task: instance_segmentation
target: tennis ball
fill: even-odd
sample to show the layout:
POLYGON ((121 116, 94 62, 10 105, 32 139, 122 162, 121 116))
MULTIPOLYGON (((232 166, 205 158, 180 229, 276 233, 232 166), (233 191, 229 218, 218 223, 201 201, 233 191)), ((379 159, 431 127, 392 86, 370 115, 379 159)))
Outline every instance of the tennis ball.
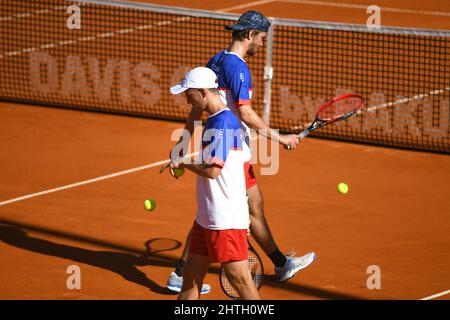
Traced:
POLYGON ((338 184, 337 188, 338 192, 342 194, 346 194, 348 191, 348 185, 345 183, 342 182, 338 184))
POLYGON ((146 199, 144 202, 144 208, 148 211, 152 211, 154 210, 156 206, 156 202, 152 199, 146 199))
POLYGON ((184 175, 184 168, 176 168, 174 169, 173 170, 173 175, 177 178, 179 178, 184 175))

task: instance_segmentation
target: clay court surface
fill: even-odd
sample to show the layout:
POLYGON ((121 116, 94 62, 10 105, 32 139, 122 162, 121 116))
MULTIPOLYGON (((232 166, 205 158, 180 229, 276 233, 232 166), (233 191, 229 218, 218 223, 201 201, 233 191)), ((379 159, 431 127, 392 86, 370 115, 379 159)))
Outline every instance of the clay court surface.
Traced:
MULTIPOLYGON (((178 181, 168 174, 160 175, 158 171, 173 144, 170 140, 173 130, 182 127, 182 123, 10 103, 0 102, 0 299, 176 299, 175 295, 165 289, 166 281, 178 258, 195 215, 195 175, 188 173, 178 181), (172 240, 163 242, 182 244, 177 249, 146 253, 145 242, 161 238, 172 240), (68 266, 77 265, 81 271, 81 290, 67 290, 68 266), (145 212, 142 201, 151 197, 158 203, 155 212, 145 212), (34 196, 10 203, 6 201, 28 195, 34 196), (36 194, 47 190, 53 191, 42 195, 36 194)), ((280 284, 272 280, 273 268, 267 257, 262 255, 268 277, 261 291, 264 299, 420 299, 438 294, 437 299, 449 299, 450 279, 450 198, 450 159, 448 155, 307 138, 296 151, 286 152, 280 148, 280 170, 275 176, 256 175, 265 197, 266 215, 276 240, 283 252, 295 248, 298 255, 315 250, 318 260, 286 283, 280 284), (368 290, 368 266, 379 266, 381 273, 381 289, 368 290), (336 192, 336 185, 342 181, 348 183, 350 190, 346 196, 336 192)), ((337 7, 320 1, 300 2, 258 1, 246 5, 239 1, 229 1, 226 8, 215 2, 207 4, 200 1, 155 1, 161 4, 240 13, 255 8, 270 16, 340 22, 364 23, 367 15, 363 9, 337 7)), ((434 15, 430 12, 450 12, 450 5, 444 1, 428 1, 424 4, 407 1, 381 1, 378 5, 415 11, 412 12, 390 10, 381 17, 385 25, 450 29, 448 16, 434 15)), ((218 280, 218 265, 213 265, 205 280, 213 289, 204 299, 228 299, 221 291, 218 280)), ((353 4, 365 5, 363 1, 352 0, 353 4)))

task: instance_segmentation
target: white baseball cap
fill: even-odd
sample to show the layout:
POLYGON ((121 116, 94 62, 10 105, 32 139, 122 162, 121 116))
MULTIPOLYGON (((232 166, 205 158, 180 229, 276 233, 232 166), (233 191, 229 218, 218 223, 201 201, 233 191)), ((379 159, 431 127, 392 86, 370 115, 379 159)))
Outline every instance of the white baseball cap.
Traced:
POLYGON ((185 78, 178 84, 170 88, 170 92, 175 95, 183 92, 190 88, 203 89, 218 88, 218 80, 216 75, 213 70, 206 67, 198 67, 191 70, 185 74, 185 78))

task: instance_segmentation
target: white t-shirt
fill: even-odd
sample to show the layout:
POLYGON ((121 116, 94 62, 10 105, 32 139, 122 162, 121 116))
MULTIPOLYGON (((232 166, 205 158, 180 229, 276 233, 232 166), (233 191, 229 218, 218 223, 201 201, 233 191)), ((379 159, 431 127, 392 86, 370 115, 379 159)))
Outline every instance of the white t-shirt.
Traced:
POLYGON ((238 118, 227 108, 210 116, 207 120, 202 136, 202 151, 200 157, 203 163, 217 165, 222 167, 220 175, 216 179, 212 179, 200 176, 197 177, 197 209, 196 222, 204 228, 214 230, 237 229, 249 229, 249 212, 246 194, 244 164, 250 160, 251 155, 247 144, 243 142, 245 133, 238 118))

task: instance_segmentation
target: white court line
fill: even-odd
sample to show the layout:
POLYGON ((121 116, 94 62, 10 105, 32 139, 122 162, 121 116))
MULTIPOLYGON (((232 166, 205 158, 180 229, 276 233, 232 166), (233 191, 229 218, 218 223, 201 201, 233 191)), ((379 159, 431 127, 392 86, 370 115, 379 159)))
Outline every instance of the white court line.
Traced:
MULTIPOLYGON (((76 43, 76 41, 74 40, 67 40, 59 42, 60 43, 56 46, 61 46, 68 45, 76 43)), ((24 49, 24 51, 27 50, 29 49, 24 49)), ((33 47, 32 49, 34 49, 33 47)))
MULTIPOLYGON (((13 203, 44 195, 77 187, 97 182, 132 173, 148 169, 168 163, 170 160, 169 159, 149 164, 126 170, 110 174, 87 180, 63 186, 39 192, 15 198, 7 200, 0 202, 0 206, 2 206, 13 203)), ((186 158, 191 158, 198 155, 199 151, 185 155, 186 158)), ((252 136, 251 140, 255 140, 257 138, 252 136)))
MULTIPOLYGON (((435 90, 428 93, 419 94, 409 98, 398 99, 398 100, 385 103, 367 108, 364 108, 359 111, 354 115, 357 116, 367 112, 371 113, 376 111, 376 110, 390 107, 401 104, 404 104, 414 100, 422 99, 422 98, 443 93, 446 91, 450 91, 450 87, 447 88, 438 90, 435 90)), ((309 127, 313 122, 309 122, 304 125, 291 127, 290 129, 293 130, 304 130, 304 129, 309 127)))
MULTIPOLYGON (((165 160, 149 164, 126 170, 110 174, 87 180, 67 185, 47 190, 27 195, 15 198, 0 202, 0 206, 2 206, 13 203, 44 195, 61 191, 69 189, 74 188, 108 179, 140 171, 148 169, 165 164, 170 160, 165 160)), ((186 157, 190 157, 198 155, 198 151, 187 155, 186 157)))
POLYGON ((274 2, 277 2, 274 0, 260 0, 262 1, 257 1, 248 3, 244 3, 244 4, 226 8, 217 10, 215 11, 219 12, 227 12, 242 9, 247 8, 251 6, 256 6, 274 2))
POLYGON ((63 10, 67 8, 67 6, 58 6, 60 7, 55 7, 51 9, 43 9, 33 12, 21 13, 14 15, 10 16, 6 16, 0 17, 0 22, 8 21, 13 19, 16 18, 16 19, 25 18, 30 16, 34 14, 45 14, 52 10, 63 10))
POLYGON ((29 48, 23 51, 26 52, 24 53, 35 51, 35 49, 33 48, 29 48))
POLYGON ((47 49, 52 48, 56 46, 55 44, 48 44, 43 46, 42 45, 42 49, 47 49))
MULTIPOLYGON (((0 206, 2 206, 13 203, 44 195, 77 187, 101 181, 132 173, 148 169, 168 163, 170 160, 169 159, 149 164, 126 170, 110 174, 87 180, 63 186, 39 192, 15 198, 7 200, 0 202, 0 206)), ((199 154, 198 150, 197 152, 192 153, 188 154, 184 157, 191 158, 199 154)), ((251 139, 253 140, 257 139, 252 137, 251 139)))
POLYGON ((445 295, 450 294, 450 290, 449 290, 436 294, 420 299, 421 300, 431 300, 445 295))
MULTIPOLYGON (((261 0, 216 10, 218 12, 226 12, 269 3, 276 2, 285 2, 302 3, 306 4, 352 8, 366 8, 366 6, 360 5, 349 4, 318 1, 302 0, 261 0)), ((190 17, 183 17, 173 20, 169 20, 158 22, 153 25, 153 24, 137 26, 134 28, 124 29, 120 29, 113 32, 97 34, 98 35, 77 39, 82 42, 86 41, 91 41, 102 38, 111 37, 118 34, 124 34, 131 33, 137 30, 151 29, 154 25, 159 26, 169 25, 175 21, 186 21, 190 19, 190 17)), ((1 59, 7 56, 13 56, 32 51, 37 51, 41 49, 45 49, 59 47, 65 45, 70 45, 75 44, 78 40, 70 40, 66 41, 62 41, 57 44, 50 43, 42 45, 38 47, 27 48, 17 51, 7 52, 0 56, 1 59)), ((421 11, 404 9, 390 8, 382 8, 386 11, 392 10, 400 12, 424 12, 442 15, 446 15, 450 16, 450 13, 442 12, 421 11)), ((0 21, 10 20, 11 16, 9 17, 0 17, 0 21)), ((35 12, 35 14, 39 14, 48 12, 48 10, 43 10, 35 12)), ((53 10, 65 9, 65 5, 60 7, 55 7, 53 10)), ((28 14, 23 13, 11 17, 24 16, 28 14)))
POLYGON ((24 18, 28 17, 32 15, 32 13, 24 13, 16 15, 17 18, 24 18))
MULTIPOLYGON (((96 182, 143 170, 147 169, 167 163, 169 160, 162 161, 119 172, 95 178, 72 184, 71 184, 56 188, 39 192, 0 202, 0 206, 1 206, 43 195, 73 188, 96 182)), ((88 41, 93 40, 96 38, 100 38, 111 37, 117 34, 134 32, 136 30, 140 30, 152 28, 154 25, 142 25, 134 28, 118 30, 114 32, 98 34, 96 36, 81 38, 77 41, 88 41)), ((59 41, 59 46, 67 45, 76 43, 76 40, 59 41)), ((185 21, 191 19, 188 17, 175 18, 175 21, 185 21)), ((55 44, 46 44, 39 47, 41 48, 45 48, 58 46, 55 44)), ((156 24, 157 25, 164 25, 172 23, 172 21, 163 21, 156 24)), ((29 48, 21 50, 24 52, 34 51, 38 48, 29 48)), ((7 53, 4 55, 15 55, 21 53, 20 50, 12 53, 7 53)), ((198 152, 187 155, 190 156, 194 156, 198 154, 198 152)), ((250 6, 253 4, 250 3, 245 6, 250 6)), ((225 7, 224 11, 230 9, 225 7)))
MULTIPOLYGON (((448 88, 432 91, 428 93, 427 93, 416 95, 410 98, 407 98, 399 99, 393 102, 390 102, 375 106, 369 108, 364 111, 366 112, 372 112, 377 110, 378 109, 389 107, 410 102, 411 101, 421 99, 425 97, 426 97, 443 93, 446 91, 450 91, 450 87, 448 88)), ((359 111, 358 114, 362 112, 363 111, 359 111)))
MULTIPOLYGON (((17 51, 7 52, 3 54, 5 55, 0 55, 0 60, 6 56, 13 56, 33 51, 37 51, 41 49, 45 49, 58 47, 75 44, 78 42, 94 41, 94 40, 102 38, 112 37, 116 35, 126 34, 134 32, 138 30, 144 30, 153 28, 155 26, 163 26, 172 24, 174 22, 187 21, 191 19, 190 17, 181 17, 173 20, 169 20, 157 22, 154 24, 136 26, 135 28, 120 29, 113 32, 102 33, 92 36, 79 38, 78 40, 70 40, 62 41, 57 44, 53 43, 49 43, 36 47, 27 48, 17 51)), ((260 1, 244 4, 239 6, 230 7, 218 10, 216 11, 221 11, 225 12, 230 10, 234 10, 237 8, 243 8, 263 3, 274 2, 271 0, 264 0, 260 1)), ((66 7, 56 7, 55 10, 58 10, 66 7)), ((35 13, 40 13, 39 11, 35 13)))
MULTIPOLYGON (((367 10, 368 6, 369 5, 365 5, 346 3, 331 2, 308 0, 275 0, 278 2, 292 3, 322 6, 337 7, 355 9, 360 9, 367 10)), ((431 11, 425 10, 406 9, 380 6, 382 13, 383 11, 388 12, 402 13, 413 14, 425 15, 440 16, 446 16, 450 17, 450 12, 431 11)))
POLYGON ((96 37, 94 36, 86 36, 88 37, 84 37, 78 38, 79 43, 80 42, 89 41, 95 40, 96 37))
MULTIPOLYGON (((168 163, 170 160, 169 159, 149 164, 126 170, 110 174, 87 180, 63 186, 39 192, 15 198, 7 200, 0 202, 0 206, 2 206, 13 203, 44 195, 61 191, 101 181, 132 173, 148 169, 168 163)), ((199 154, 198 150, 197 152, 192 153, 188 154, 184 157, 191 158, 199 154)), ((252 137, 251 140, 255 140, 257 138, 252 137)))
MULTIPOLYGON (((110 37, 114 36, 114 33, 110 32, 106 32, 108 33, 103 33, 96 36, 99 38, 103 38, 110 37)), ((143 26, 136 28, 138 29, 142 27, 145 27, 143 26)))

